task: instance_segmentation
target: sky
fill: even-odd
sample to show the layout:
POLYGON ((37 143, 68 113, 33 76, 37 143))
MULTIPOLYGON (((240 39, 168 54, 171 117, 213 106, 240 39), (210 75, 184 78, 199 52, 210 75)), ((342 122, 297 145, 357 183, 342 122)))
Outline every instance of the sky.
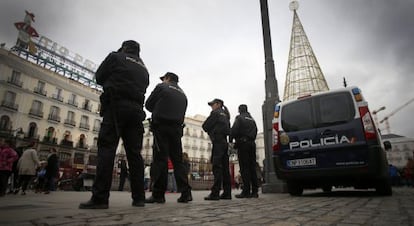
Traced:
MULTIPOLYGON (((159 81, 159 77, 169 71, 176 73, 180 78, 179 84, 185 92, 189 102, 186 116, 193 116, 197 114, 208 116, 211 109, 206 103, 214 98, 223 99, 231 113, 231 123, 237 114, 237 107, 241 104, 247 104, 250 112, 258 124, 259 131, 263 131, 261 108, 265 98, 265 75, 263 42, 259 0, 124 0, 120 1, 102 0, 61 0, 57 1, 39 0, 1 0, 0 5, 0 43, 6 43, 6 47, 11 48, 16 41, 17 31, 13 24, 23 20, 26 10, 35 14, 35 22, 31 24, 40 34, 99 65, 109 52, 117 50, 124 40, 134 39, 141 44, 141 56, 146 65, 151 76, 147 97, 159 81)), ((406 0, 299 0, 298 15, 330 88, 334 89, 343 87, 343 76, 349 85, 356 85, 361 89, 372 111, 384 106, 387 108, 377 114, 379 121, 414 97, 414 1, 406 0)), ((279 96, 283 98, 293 14, 289 9, 290 0, 269 0, 269 12, 273 54, 278 84, 279 96)), ((389 118, 390 132, 414 139, 414 124, 412 118, 414 107, 414 101, 389 118)), ((383 134, 387 133, 384 123, 379 126, 383 134)))

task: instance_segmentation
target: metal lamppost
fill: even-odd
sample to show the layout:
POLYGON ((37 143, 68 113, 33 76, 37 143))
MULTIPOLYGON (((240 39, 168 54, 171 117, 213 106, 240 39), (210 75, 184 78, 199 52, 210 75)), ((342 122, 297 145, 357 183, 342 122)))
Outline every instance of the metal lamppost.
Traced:
POLYGON ((372 113, 374 118, 374 122, 375 122, 377 126, 379 126, 378 122, 377 113, 381 111, 387 109, 385 108, 387 107, 383 106, 378 109, 373 111, 372 113))
POLYGON ((265 160, 264 164, 265 176, 265 183, 262 187, 262 192, 267 193, 286 192, 286 185, 281 181, 277 179, 274 169, 273 159, 272 154, 273 154, 272 147, 272 121, 274 113, 274 105, 281 101, 279 99, 277 81, 275 75, 275 70, 272 51, 270 31, 267 0, 260 0, 261 13, 263 37, 265 58, 265 72, 266 76, 265 83, 265 91, 266 93, 265 100, 262 106, 263 122, 264 143, 265 151, 265 160))

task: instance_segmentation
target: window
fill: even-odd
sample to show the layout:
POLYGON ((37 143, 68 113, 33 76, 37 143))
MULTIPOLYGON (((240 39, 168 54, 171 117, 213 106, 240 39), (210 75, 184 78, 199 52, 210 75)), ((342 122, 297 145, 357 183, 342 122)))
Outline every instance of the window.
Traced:
POLYGON ((86 141, 86 136, 83 134, 81 134, 79 138, 79 140, 78 147, 81 148, 87 148, 86 141))
POLYGON ((322 96, 319 99, 319 106, 320 118, 319 127, 321 126, 332 125, 349 121, 353 119, 355 114, 355 110, 352 99, 348 93, 340 93, 336 94, 322 96))
POLYGON ((46 96, 45 86, 45 82, 41 81, 38 81, 38 84, 36 88, 35 86, 34 92, 40 94, 44 96, 46 96))
POLYGON ((313 128, 312 111, 312 104, 310 99, 299 101, 284 106, 282 110, 283 115, 282 116, 282 128, 287 132, 309 129, 313 128))
POLYGON ((18 106, 19 105, 15 104, 16 100, 16 93, 9 91, 8 90, 5 94, 4 100, 2 102, 2 106, 4 106, 11 109, 17 110, 18 106))
POLYGON ((10 129, 11 125, 10 124, 10 118, 8 116, 4 115, 0 118, 0 130, 6 130, 10 129))
POLYGON ((67 113, 67 117, 65 121, 65 124, 73 126, 75 126, 75 122, 74 117, 75 119, 75 113, 72 111, 68 111, 67 113))
POLYGON ((32 104, 32 106, 30 110, 29 114, 34 116, 43 117, 43 103, 41 101, 35 100, 34 100, 32 104))
POLYGON ((21 74, 20 72, 13 70, 11 78, 9 78, 8 82, 12 84, 17 86, 22 87, 21 74))
POLYGON ((83 107, 82 107, 84 110, 91 111, 92 107, 91 103, 90 105, 90 100, 86 99, 85 100, 83 104, 83 107))
POLYGON ((74 156, 74 164, 84 164, 84 154, 82 153, 75 153, 74 156))
POLYGON ((101 121, 99 119, 95 119, 94 124, 93 130, 94 132, 98 132, 100 129, 101 121))
POLYGON ((80 126, 79 126, 80 128, 89 130, 90 126, 89 125, 89 120, 88 116, 82 115, 81 117, 80 126))
POLYGON ((30 138, 35 138, 35 137, 37 133, 37 124, 33 122, 32 121, 29 125, 29 129, 28 136, 30 138))
POLYGON ((57 100, 61 102, 63 102, 62 91, 62 89, 57 87, 56 88, 55 92, 52 96, 52 98, 57 100))
POLYGON ((68 104, 72 105, 77 107, 78 105, 77 101, 76 103, 76 98, 77 98, 76 94, 74 94, 72 93, 69 98, 68 100, 68 104))
POLYGON ((59 107, 55 106, 51 106, 49 115, 48 119, 52 121, 59 122, 60 122, 60 111, 59 107))

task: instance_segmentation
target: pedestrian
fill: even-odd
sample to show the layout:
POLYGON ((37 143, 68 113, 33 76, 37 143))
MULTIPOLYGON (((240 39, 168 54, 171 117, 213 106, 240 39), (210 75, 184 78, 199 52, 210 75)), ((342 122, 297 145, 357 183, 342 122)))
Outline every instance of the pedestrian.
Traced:
POLYGON ((230 115, 227 108, 224 104, 223 100, 217 98, 207 103, 211 106, 212 110, 209 116, 205 121, 202 126, 203 130, 207 132, 212 142, 212 154, 211 159, 213 170, 214 182, 211 188, 211 193, 203 199, 208 200, 231 199, 231 186, 229 166, 228 142, 227 138, 230 133, 230 115), (221 186, 223 189, 223 193, 220 195, 221 186))
POLYGON ((96 175, 92 188, 92 196, 90 200, 79 205, 79 209, 107 209, 112 181, 112 174, 114 166, 114 162, 117 146, 121 137, 122 139, 130 169, 132 206, 144 206, 145 194, 143 181, 144 169, 143 160, 141 154, 144 129, 142 121, 145 119, 145 113, 143 107, 146 90, 149 84, 149 75, 147 70, 139 55, 140 53, 140 45, 135 41, 129 40, 123 42, 121 47, 117 52, 113 52, 109 54, 96 71, 96 82, 103 87, 103 92, 100 97, 101 105, 101 109, 100 113, 103 119, 98 138, 98 149, 96 175))
POLYGON ((167 187, 170 192, 177 192, 177 187, 175 178, 174 173, 174 167, 170 158, 168 158, 168 183, 167 187))
POLYGON ((0 197, 6 196, 5 195, 7 190, 9 178, 12 172, 13 163, 18 159, 18 155, 11 146, 11 140, 5 140, 4 138, 0 138, 0 197))
POLYGON ((40 162, 38 157, 36 148, 37 144, 36 142, 32 141, 24 151, 18 163, 19 173, 19 179, 22 190, 21 195, 26 195, 26 190, 29 185, 36 174, 37 170, 40 166, 40 162))
POLYGON ((35 191, 35 193, 40 193, 44 191, 46 184, 46 171, 47 161, 40 161, 40 166, 37 170, 37 172, 36 177, 33 182, 35 191))
POLYGON ((240 171, 243 182, 242 193, 234 195, 237 198, 249 198, 251 197, 258 198, 258 181, 256 165, 256 145, 255 141, 257 134, 257 127, 255 121, 250 114, 247 109, 247 105, 241 104, 238 108, 239 115, 235 119, 234 123, 231 129, 230 143, 235 140, 234 147, 237 149, 240 171))
POLYGON ((118 191, 123 191, 124 189, 125 182, 128 177, 129 179, 129 175, 127 163, 125 160, 126 159, 121 159, 119 164, 120 170, 120 177, 118 191))
POLYGON ((150 179, 151 181, 150 177, 151 179, 150 174, 150 167, 151 169, 150 165, 146 165, 144 169, 144 190, 148 190, 151 191, 150 186, 151 186, 150 184, 151 182, 150 179))
POLYGON ((173 165, 178 192, 181 192, 181 196, 177 200, 177 202, 186 203, 192 200, 191 191, 191 187, 188 182, 188 178, 185 173, 185 167, 183 163, 182 152, 182 146, 181 139, 183 135, 184 120, 187 107, 187 98, 184 92, 178 85, 179 79, 177 75, 168 71, 164 76, 159 78, 163 81, 157 85, 148 98, 145 105, 146 109, 152 113, 151 127, 154 142, 153 149, 153 160, 151 168, 152 179, 153 181, 152 196, 145 201, 148 203, 165 203, 165 193, 167 188, 168 164, 168 158, 170 158, 173 165))
POLYGON ((18 161, 22 155, 23 151, 28 147, 25 146, 20 146, 14 149, 16 152, 18 156, 18 158, 13 162, 12 173, 12 185, 10 188, 9 194, 10 193, 17 194, 19 191, 20 184, 19 179, 19 173, 18 175, 19 170, 17 165, 18 163, 18 161))
POLYGON ((51 190, 52 191, 55 191, 55 181, 58 176, 59 172, 59 160, 56 149, 52 147, 52 148, 49 149, 49 154, 47 158, 46 172, 45 177, 46 181, 44 190, 45 194, 49 194, 51 190))

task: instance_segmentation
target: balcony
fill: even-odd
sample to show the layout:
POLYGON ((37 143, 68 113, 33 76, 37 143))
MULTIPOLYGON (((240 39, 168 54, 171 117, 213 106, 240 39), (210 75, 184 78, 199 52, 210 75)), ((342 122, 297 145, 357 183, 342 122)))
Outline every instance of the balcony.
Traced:
POLYGON ((31 116, 33 116, 37 118, 43 118, 44 113, 42 113, 44 112, 38 109, 30 109, 29 114, 31 116))
POLYGON ((70 105, 77 107, 78 107, 78 102, 74 101, 76 100, 70 99, 69 99, 67 103, 70 105))
POLYGON ((73 141, 66 140, 62 140, 61 143, 62 146, 73 147, 73 141))
POLYGON ((63 97, 60 95, 56 94, 52 94, 52 98, 61 102, 63 102, 63 97))
POLYGON ((11 77, 9 77, 7 81, 9 83, 16 86, 21 87, 22 87, 23 82, 18 79, 11 77))
POLYGON ((48 119, 48 121, 52 122, 59 123, 61 120, 60 116, 56 115, 49 114, 48 119))
POLYGON ((70 119, 65 119, 64 124, 67 125, 74 127, 76 126, 76 122, 74 120, 70 119))
POLYGON ((1 106, 11 110, 16 111, 18 110, 18 104, 16 104, 13 102, 8 101, 4 100, 1 102, 1 106))
POLYGON ((82 129, 86 130, 90 130, 90 125, 86 123, 80 123, 79 128, 82 129))
POLYGON ((47 91, 42 88, 36 87, 34 89, 34 93, 41 94, 39 95, 46 96, 47 95, 47 91))

